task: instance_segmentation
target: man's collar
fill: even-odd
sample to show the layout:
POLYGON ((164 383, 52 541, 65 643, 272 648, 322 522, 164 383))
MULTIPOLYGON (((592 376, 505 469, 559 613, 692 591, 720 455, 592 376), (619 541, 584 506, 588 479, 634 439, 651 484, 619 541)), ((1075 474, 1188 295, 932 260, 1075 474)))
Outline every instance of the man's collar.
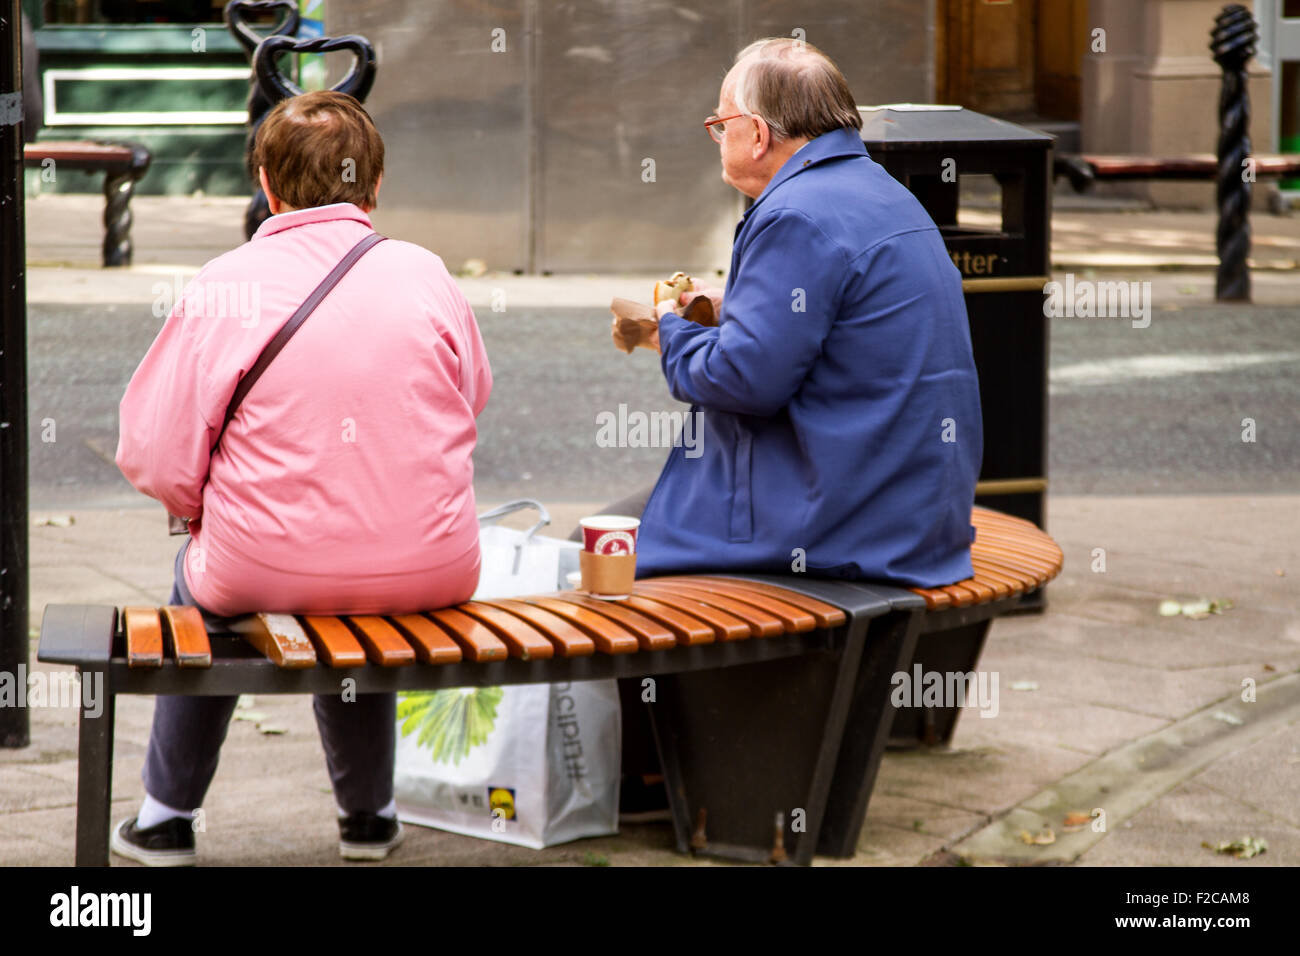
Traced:
POLYGON ((859 131, 851 127, 844 127, 821 135, 811 140, 797 150, 778 170, 748 210, 746 214, 758 205, 775 189, 784 182, 806 169, 831 159, 849 156, 866 156, 867 152, 859 131))
POLYGON ((261 238, 299 226, 326 221, 352 220, 372 228, 368 215, 355 205, 350 203, 338 203, 295 210, 272 216, 263 222, 254 234, 253 239, 261 238))

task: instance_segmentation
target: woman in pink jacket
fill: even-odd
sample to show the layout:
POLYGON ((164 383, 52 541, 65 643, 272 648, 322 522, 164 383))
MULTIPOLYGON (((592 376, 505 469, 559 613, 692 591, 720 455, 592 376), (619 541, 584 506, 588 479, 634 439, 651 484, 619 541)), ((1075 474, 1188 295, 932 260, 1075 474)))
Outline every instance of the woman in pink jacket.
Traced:
MULTIPOLYGON (((273 214, 247 243, 205 265, 175 305, 121 400, 118 465, 134 486, 189 521, 191 537, 178 555, 172 604, 195 604, 209 615, 228 616, 255 611, 331 614, 402 613, 451 605, 470 598, 479 575, 478 531, 472 482, 477 417, 489 398, 492 375, 473 313, 437 255, 413 244, 388 239, 365 253, 317 307, 252 387, 222 435, 223 419, 236 387, 280 328, 349 250, 373 231, 368 217, 382 178, 384 145, 370 118, 352 97, 321 91, 285 100, 269 114, 259 132, 253 159, 273 214)), ((152 866, 194 863, 192 820, 212 778, 236 698, 158 697, 143 778, 147 795, 140 813, 114 829, 114 851, 152 866)), ((393 694, 359 695, 347 702, 340 695, 315 697, 315 711, 340 812, 341 851, 347 859, 382 859, 402 838, 392 802, 395 702, 393 694)))

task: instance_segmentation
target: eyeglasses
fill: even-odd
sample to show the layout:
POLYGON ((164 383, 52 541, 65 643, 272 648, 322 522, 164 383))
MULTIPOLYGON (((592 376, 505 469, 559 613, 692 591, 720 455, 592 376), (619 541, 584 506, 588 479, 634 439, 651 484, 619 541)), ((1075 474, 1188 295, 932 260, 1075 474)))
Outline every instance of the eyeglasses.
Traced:
POLYGON ((722 143, 722 137, 726 130, 725 125, 727 121, 739 118, 747 114, 736 114, 734 115, 720 118, 713 116, 708 117, 704 122, 706 129, 713 140, 718 143, 722 143))

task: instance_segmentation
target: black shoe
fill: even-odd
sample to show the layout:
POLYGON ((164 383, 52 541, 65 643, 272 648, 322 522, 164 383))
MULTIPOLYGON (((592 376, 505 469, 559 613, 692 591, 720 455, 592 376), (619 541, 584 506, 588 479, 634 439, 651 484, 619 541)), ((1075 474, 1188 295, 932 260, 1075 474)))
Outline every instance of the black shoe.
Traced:
POLYGON ((655 782, 647 783, 644 775, 624 776, 620 786, 619 823, 644 823, 670 821, 671 817, 666 787, 662 777, 657 775, 650 778, 655 782))
POLYGON ((361 811, 339 819, 340 837, 340 853, 343 859, 376 861, 385 859, 391 851, 402 842, 405 835, 400 823, 396 818, 385 817, 372 813, 361 811))
POLYGON ((175 817, 147 829, 137 829, 135 817, 121 821, 112 833, 110 844, 111 850, 119 855, 148 866, 161 867, 194 866, 197 860, 194 835, 191 819, 187 817, 175 817))

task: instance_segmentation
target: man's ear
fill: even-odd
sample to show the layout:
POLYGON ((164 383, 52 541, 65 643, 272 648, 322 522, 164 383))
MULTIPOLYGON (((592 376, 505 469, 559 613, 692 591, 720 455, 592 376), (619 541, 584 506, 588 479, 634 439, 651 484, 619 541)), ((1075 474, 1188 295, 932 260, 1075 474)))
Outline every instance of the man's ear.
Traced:
POLYGON ((752 144, 752 158, 756 161, 760 160, 770 151, 772 144, 771 132, 765 120, 759 116, 753 116, 755 127, 754 138, 752 144))

